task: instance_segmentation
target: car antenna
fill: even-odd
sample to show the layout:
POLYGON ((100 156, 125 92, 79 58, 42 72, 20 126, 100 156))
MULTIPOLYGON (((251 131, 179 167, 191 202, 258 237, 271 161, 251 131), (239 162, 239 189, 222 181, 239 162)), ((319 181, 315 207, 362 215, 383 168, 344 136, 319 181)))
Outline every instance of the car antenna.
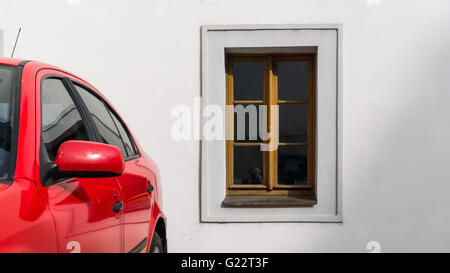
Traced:
POLYGON ((21 31, 21 26, 18 31, 14 46, 11 54, 11 58, 13 58, 17 44, 21 31))

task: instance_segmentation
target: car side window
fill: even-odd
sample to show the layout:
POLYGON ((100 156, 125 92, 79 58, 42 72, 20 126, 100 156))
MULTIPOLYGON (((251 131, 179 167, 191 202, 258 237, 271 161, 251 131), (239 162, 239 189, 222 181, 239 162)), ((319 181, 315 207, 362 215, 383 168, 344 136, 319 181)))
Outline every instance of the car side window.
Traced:
POLYGON ((114 112, 110 111, 112 117, 119 130, 119 131, 124 143, 126 151, 128 155, 129 156, 133 156, 137 154, 136 148, 134 142, 132 142, 130 135, 123 125, 123 122, 120 121, 120 119, 114 112))
POLYGON ((64 85, 61 79, 50 78, 43 80, 41 88, 41 135, 43 144, 49 156, 50 160, 54 161, 60 145, 64 142, 71 140, 83 140, 88 141, 89 139, 85 125, 75 104, 67 89, 64 85))
POLYGON ((119 148, 122 153, 124 158, 128 157, 125 148, 125 146, 121 138, 119 131, 103 101, 99 99, 90 92, 84 88, 76 84, 75 87, 85 104, 97 128, 99 135, 100 141, 106 144, 113 145, 119 148))

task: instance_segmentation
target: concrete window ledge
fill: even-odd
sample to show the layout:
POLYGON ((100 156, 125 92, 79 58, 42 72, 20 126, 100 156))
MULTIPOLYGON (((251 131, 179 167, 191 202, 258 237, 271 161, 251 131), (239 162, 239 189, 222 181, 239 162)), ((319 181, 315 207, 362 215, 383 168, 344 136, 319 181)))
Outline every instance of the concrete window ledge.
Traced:
POLYGON ((311 207, 317 204, 317 201, 315 197, 308 198, 308 197, 282 196, 226 196, 222 203, 222 207, 226 207, 233 208, 231 207, 239 208, 243 208, 247 207, 251 208, 253 207, 258 208, 262 208, 266 207, 268 208, 275 207, 273 208, 284 207, 311 207))

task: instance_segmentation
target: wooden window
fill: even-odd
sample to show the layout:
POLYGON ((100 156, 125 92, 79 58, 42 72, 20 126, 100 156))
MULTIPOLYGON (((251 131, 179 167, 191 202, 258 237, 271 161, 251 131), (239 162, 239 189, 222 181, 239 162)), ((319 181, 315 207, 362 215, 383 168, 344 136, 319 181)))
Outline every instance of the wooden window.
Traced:
POLYGON ((239 107, 247 107, 244 117, 235 112, 231 115, 227 115, 228 129, 234 129, 234 139, 226 141, 226 150, 227 196, 223 202, 223 206, 311 206, 316 204, 316 176, 315 172, 316 150, 316 54, 227 54, 226 59, 226 104, 233 106, 235 110, 239 107), (279 144, 277 149, 272 151, 261 151, 260 147, 262 143, 268 143, 274 139, 264 141, 259 131, 261 124, 258 110, 260 105, 271 106, 278 106, 278 126, 271 125, 270 110, 268 110, 267 124, 266 128, 278 128, 278 134, 279 144), (249 124, 250 116, 256 108, 258 124, 249 124), (245 133, 241 132, 238 138, 237 125, 245 119, 245 133), (256 137, 250 133, 255 131, 259 132, 256 137))

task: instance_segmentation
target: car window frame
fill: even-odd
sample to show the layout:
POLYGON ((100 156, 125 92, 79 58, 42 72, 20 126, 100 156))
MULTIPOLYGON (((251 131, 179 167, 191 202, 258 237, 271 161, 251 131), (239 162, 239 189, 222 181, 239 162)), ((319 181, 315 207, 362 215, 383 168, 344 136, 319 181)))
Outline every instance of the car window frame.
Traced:
POLYGON ((126 158, 124 155, 124 161, 127 162, 137 158, 141 158, 141 154, 132 135, 122 119, 107 101, 103 98, 95 91, 91 88, 81 82, 72 79, 68 79, 70 85, 73 91, 79 99, 83 107, 83 110, 87 115, 88 122, 94 132, 94 138, 97 143, 101 141, 99 130, 95 124, 85 103, 75 86, 77 85, 82 88, 83 88, 88 92, 101 101, 106 108, 111 117, 112 120, 116 127, 119 132, 120 137, 123 144, 125 146, 123 138, 120 132, 117 127, 116 123, 111 115, 114 115, 121 124, 127 135, 132 145, 134 153, 133 155, 128 155, 126 148, 124 149, 127 154, 126 158))

